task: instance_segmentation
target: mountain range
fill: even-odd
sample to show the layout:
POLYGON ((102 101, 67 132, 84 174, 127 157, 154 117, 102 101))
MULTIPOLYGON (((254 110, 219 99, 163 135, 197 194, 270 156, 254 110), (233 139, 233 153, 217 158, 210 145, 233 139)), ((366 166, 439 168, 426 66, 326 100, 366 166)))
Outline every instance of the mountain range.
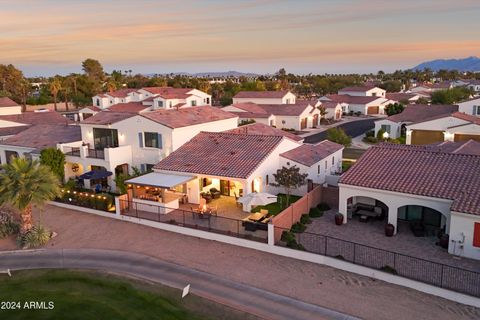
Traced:
POLYGON ((440 59, 424 62, 411 69, 416 70, 422 70, 428 68, 433 71, 437 71, 442 69, 445 70, 472 71, 470 72, 480 71, 480 58, 473 56, 462 59, 440 59))

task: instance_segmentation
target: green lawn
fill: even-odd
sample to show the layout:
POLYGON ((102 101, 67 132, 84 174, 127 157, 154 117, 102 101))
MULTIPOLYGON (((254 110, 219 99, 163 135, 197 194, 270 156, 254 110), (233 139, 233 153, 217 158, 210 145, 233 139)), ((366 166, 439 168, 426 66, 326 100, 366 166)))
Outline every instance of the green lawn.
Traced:
POLYGON ((51 301, 55 304, 52 310, 0 310, 0 319, 60 319, 64 320, 73 319, 163 319, 254 319, 251 316, 196 296, 190 295, 182 300, 180 290, 136 280, 94 272, 88 272, 57 270, 36 270, 30 271, 14 272, 12 277, 0 275, 0 301, 20 301, 22 305, 27 301, 51 301))
MULTIPOLYGON (((277 202, 273 203, 263 206, 258 206, 252 209, 251 212, 258 212, 262 209, 267 209, 269 212, 269 214, 276 215, 278 214, 286 208, 286 195, 281 193, 277 195, 277 202)), ((295 202, 301 198, 300 196, 290 195, 290 204, 291 204, 295 202)))

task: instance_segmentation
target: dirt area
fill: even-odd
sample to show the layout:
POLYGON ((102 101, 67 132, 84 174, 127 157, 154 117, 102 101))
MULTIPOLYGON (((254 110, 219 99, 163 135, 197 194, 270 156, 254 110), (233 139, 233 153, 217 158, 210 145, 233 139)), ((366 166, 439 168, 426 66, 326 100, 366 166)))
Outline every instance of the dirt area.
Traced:
MULTIPOLYGON (((324 266, 211 241, 185 236, 156 229, 51 206, 47 206, 41 216, 42 223, 59 234, 47 246, 58 248, 97 248, 132 251, 149 255, 171 262, 183 265, 280 294, 367 319, 480 319, 480 309, 463 305, 405 288, 324 266)), ((5 250, 14 248, 14 240, 0 242, 0 249, 5 250)))

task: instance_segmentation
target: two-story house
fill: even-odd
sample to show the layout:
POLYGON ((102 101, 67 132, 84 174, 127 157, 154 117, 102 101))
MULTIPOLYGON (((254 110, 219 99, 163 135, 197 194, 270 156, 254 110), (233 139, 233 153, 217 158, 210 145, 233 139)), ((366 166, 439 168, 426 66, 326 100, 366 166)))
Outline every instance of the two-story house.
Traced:
POLYGON ((257 104, 296 104, 296 96, 289 91, 239 91, 233 98, 233 104, 243 103, 247 103, 249 102, 257 104))

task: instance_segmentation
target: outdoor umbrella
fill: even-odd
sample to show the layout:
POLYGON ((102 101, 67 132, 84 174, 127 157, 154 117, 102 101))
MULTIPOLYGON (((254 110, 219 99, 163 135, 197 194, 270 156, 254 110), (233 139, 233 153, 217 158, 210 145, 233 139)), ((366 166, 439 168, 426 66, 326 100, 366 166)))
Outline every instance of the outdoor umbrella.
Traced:
POLYGON ((93 170, 91 171, 86 172, 78 177, 81 179, 90 180, 95 180, 105 178, 112 175, 112 172, 108 171, 93 170))
POLYGON ((262 193, 255 192, 248 194, 245 196, 238 198, 238 202, 248 207, 261 205, 265 205, 276 202, 277 200, 277 196, 267 193, 262 193))

